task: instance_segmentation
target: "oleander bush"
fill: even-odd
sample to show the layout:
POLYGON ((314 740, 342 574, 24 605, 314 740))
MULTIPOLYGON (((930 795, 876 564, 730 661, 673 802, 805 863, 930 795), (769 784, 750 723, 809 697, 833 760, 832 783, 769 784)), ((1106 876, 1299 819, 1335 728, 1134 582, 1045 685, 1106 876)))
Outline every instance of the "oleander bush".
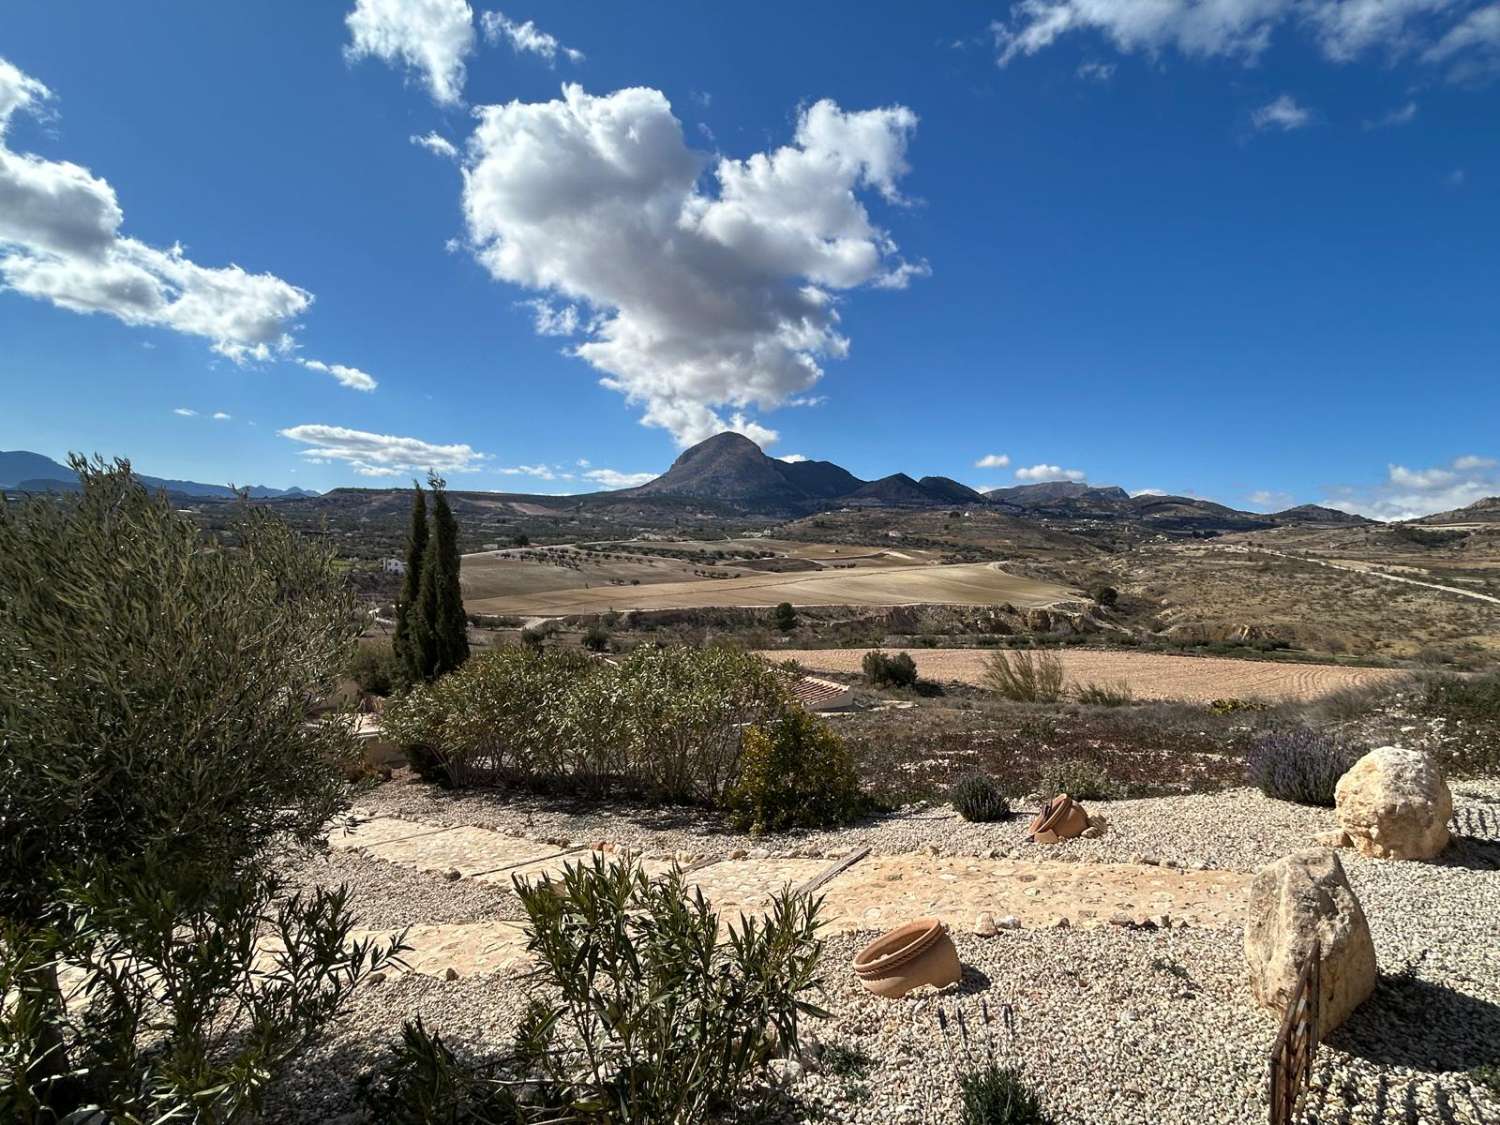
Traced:
POLYGON ((743 731, 781 721, 799 710, 789 695, 787 674, 752 655, 727 648, 639 647, 615 665, 591 660, 576 651, 506 646, 475 657, 455 672, 390 700, 382 724, 392 739, 407 747, 415 763, 454 786, 508 783, 593 796, 622 790, 664 801, 714 803, 740 778, 743 731))
POLYGON ((916 683, 918 675, 914 659, 907 653, 888 654, 876 648, 866 653, 862 659, 862 671, 869 683, 881 687, 909 687, 916 683))
POLYGON ((591 864, 569 865, 560 881, 514 882, 528 917, 528 948, 538 961, 538 977, 556 1001, 543 1017, 532 1021, 527 1052, 562 1121, 654 1122, 722 1121, 749 1080, 762 1074, 773 1056, 798 1052, 800 1019, 827 1017, 808 997, 820 986, 819 901, 784 890, 775 897, 765 917, 743 916, 720 936, 719 919, 696 889, 689 895, 680 869, 652 880, 633 862, 612 863, 597 855, 591 864))
POLYGON ((997 784, 985 774, 972 774, 959 780, 950 790, 950 800, 963 819, 972 822, 993 822, 1007 820, 1011 814, 1009 802, 997 784))
POLYGON ((987 659, 984 677, 986 685, 1002 697, 1015 702, 1038 703, 1058 702, 1064 694, 1065 675, 1060 657, 1054 651, 1026 649, 1013 651, 997 650, 987 659))
POLYGON ((752 727, 744 733, 740 779, 726 794, 725 803, 736 826, 757 833, 807 827, 822 827, 846 823, 868 812, 868 803, 861 793, 853 758, 841 738, 813 715, 799 709, 768 725, 752 727))
POLYGON ((1269 731, 1256 739, 1247 758, 1247 779, 1269 797, 1313 806, 1334 807, 1336 783, 1359 756, 1359 752, 1343 742, 1334 734, 1302 727, 1269 731))

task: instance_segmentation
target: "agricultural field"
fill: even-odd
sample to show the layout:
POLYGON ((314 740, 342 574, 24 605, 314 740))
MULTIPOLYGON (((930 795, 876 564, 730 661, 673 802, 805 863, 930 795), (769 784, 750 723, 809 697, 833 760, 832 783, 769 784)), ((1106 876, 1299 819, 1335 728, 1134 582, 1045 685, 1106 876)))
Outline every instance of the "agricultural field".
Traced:
POLYGON ((719 607, 770 607, 784 601, 797 605, 1011 604, 1019 608, 1039 608, 1079 599, 1079 593, 1067 586, 1012 574, 991 563, 938 564, 938 552, 921 548, 873 547, 749 538, 715 541, 650 541, 498 550, 464 556, 462 576, 467 611, 481 614, 555 616, 619 611, 719 607))
MULTIPOLYGON (((1254 699, 1272 702, 1313 700, 1340 690, 1400 678, 1400 671, 1315 664, 1285 664, 1237 659, 1141 653, 1066 649, 1058 651, 1070 687, 1094 683, 1125 684, 1138 699, 1202 702, 1226 698, 1254 699)), ((927 680, 983 686, 985 667, 990 653, 982 650, 890 649, 909 652, 917 664, 919 676, 927 680)), ((763 654, 778 660, 793 659, 812 672, 859 673, 865 649, 776 651, 763 654)))

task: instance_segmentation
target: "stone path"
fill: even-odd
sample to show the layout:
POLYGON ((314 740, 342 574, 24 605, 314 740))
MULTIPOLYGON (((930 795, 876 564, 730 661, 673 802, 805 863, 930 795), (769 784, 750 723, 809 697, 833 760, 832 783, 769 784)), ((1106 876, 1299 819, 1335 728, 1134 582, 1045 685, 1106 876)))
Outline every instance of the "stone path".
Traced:
MULTIPOLYGON (((984 911, 1021 927, 1128 925, 1224 928, 1238 925, 1248 896, 1249 875, 1231 871, 1191 871, 1151 865, 1032 861, 918 854, 866 857, 820 887, 827 935, 887 929, 918 916, 936 915, 956 929, 970 929, 984 911)), ((396 864, 455 877, 509 885, 512 878, 559 877, 567 865, 590 859, 598 846, 613 851, 605 841, 579 846, 530 840, 474 826, 441 826, 394 817, 374 817, 329 833, 330 847, 359 851, 396 864)), ((529 968, 522 923, 501 920, 415 926, 408 931, 408 970, 435 976, 468 976, 529 968)), ((726 921, 763 912, 783 886, 798 886, 827 871, 834 857, 746 857, 705 859, 686 876, 726 921)), ((642 861, 649 874, 667 871, 674 860, 653 854, 642 861)), ((394 931, 367 931, 359 936, 389 937, 394 931)), ((694 857, 676 857, 685 866, 694 857)))

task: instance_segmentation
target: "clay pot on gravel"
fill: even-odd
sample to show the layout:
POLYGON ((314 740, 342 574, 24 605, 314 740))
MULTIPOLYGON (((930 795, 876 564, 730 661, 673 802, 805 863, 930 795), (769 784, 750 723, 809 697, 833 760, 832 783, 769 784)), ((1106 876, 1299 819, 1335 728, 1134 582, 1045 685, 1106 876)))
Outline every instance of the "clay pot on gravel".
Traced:
POLYGON ((919 918, 881 936, 858 953, 853 962, 854 971, 868 990, 877 995, 888 998, 898 998, 923 985, 942 987, 960 980, 962 970, 955 947, 943 922, 936 918, 919 918))
POLYGON ((1080 836, 1089 826, 1089 817, 1084 808, 1066 794, 1059 794, 1048 802, 1030 824, 1028 834, 1032 841, 1039 844, 1049 844, 1080 836))

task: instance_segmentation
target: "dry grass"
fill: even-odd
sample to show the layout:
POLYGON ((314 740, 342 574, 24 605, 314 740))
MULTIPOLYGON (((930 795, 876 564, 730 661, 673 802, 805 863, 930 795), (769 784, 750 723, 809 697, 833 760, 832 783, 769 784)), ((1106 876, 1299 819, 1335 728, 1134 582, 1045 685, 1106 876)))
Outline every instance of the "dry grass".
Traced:
MULTIPOLYGON (((1317 699, 1342 689, 1400 679, 1404 673, 1385 669, 1355 668, 1316 664, 1285 664, 1215 657, 1195 657, 1147 653, 1066 649, 1056 652, 1070 686, 1102 681, 1125 685, 1138 699, 1204 702, 1220 698, 1250 698, 1276 701, 1317 699)), ((990 651, 970 649, 909 649, 924 680, 956 681, 984 688, 990 651)), ((811 671, 858 673, 865 649, 780 651, 765 654, 772 659, 792 659, 811 671)))

